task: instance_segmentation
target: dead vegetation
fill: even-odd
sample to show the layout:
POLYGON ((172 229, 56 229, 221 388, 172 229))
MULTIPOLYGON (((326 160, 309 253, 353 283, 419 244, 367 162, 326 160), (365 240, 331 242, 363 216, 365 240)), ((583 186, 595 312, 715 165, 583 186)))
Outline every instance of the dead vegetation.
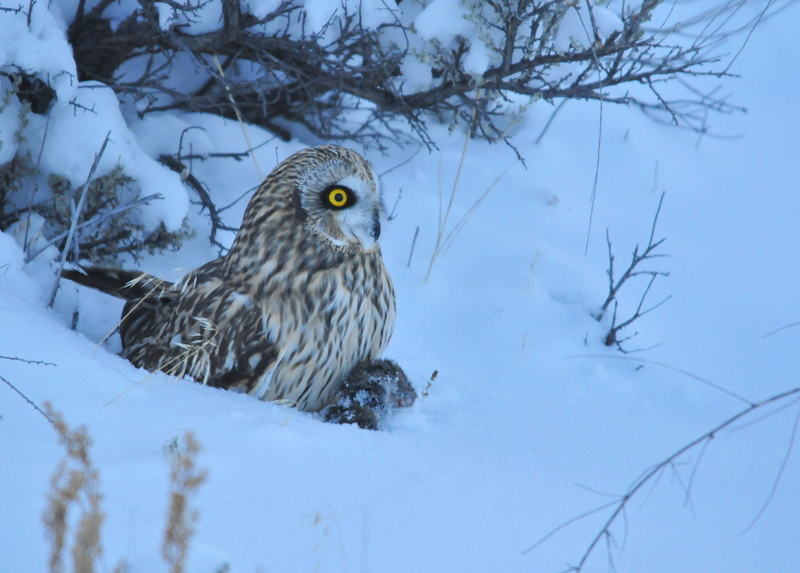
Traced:
POLYGON ((614 262, 615 258, 613 254, 609 231, 605 231, 608 249, 609 265, 607 272, 609 283, 609 292, 599 312, 592 315, 598 322, 602 321, 613 302, 613 308, 611 324, 604 341, 605 346, 614 346, 623 353, 633 352, 653 348, 630 350, 623 348, 623 344, 638 335, 638 331, 621 339, 619 333, 639 319, 659 307, 670 299, 671 295, 666 297, 656 304, 643 310, 646 298, 657 277, 669 277, 669 272, 650 269, 643 269, 639 266, 646 261, 670 256, 656 251, 664 242, 666 238, 655 240, 655 229, 662 206, 665 193, 662 192, 652 224, 648 244, 641 251, 638 243, 635 247, 631 257, 631 262, 621 276, 615 278, 614 262), (647 285, 643 291, 636 309, 627 319, 618 319, 617 313, 618 307, 618 296, 622 287, 632 279, 639 276, 650 277, 647 285))
POLYGON ((516 113, 509 97, 517 95, 532 101, 595 100, 634 106, 662 120, 704 131, 708 111, 729 112, 738 109, 712 91, 706 93, 690 85, 684 97, 672 99, 660 92, 661 84, 687 82, 701 76, 729 76, 717 49, 723 37, 727 5, 708 13, 692 28, 654 30, 645 27, 663 0, 650 0, 623 10, 622 29, 604 37, 598 29, 593 5, 561 0, 504 0, 464 4, 494 64, 478 76, 464 64, 470 48, 469 39, 459 38, 455 46, 433 39, 419 50, 409 38, 415 33, 411 21, 404 21, 403 6, 393 13, 394 21, 371 28, 363 25, 362 15, 342 3, 322 30, 307 33, 306 14, 300 2, 284 0, 272 12, 259 17, 243 10, 237 0, 221 0, 222 26, 208 33, 184 33, 184 26, 201 18, 202 2, 169 2, 172 26, 164 26, 155 0, 143 0, 115 27, 105 13, 113 0, 103 0, 88 10, 81 0, 69 30, 80 81, 97 80, 111 87, 122 99, 137 102, 142 114, 170 110, 210 113, 259 125, 287 139, 295 123, 319 137, 353 141, 380 147, 385 140, 408 141, 411 136, 432 146, 425 124, 432 116, 469 126, 476 137, 507 141, 516 113), (408 55, 432 67, 433 85, 408 91, 401 67, 408 55), (559 51, 553 44, 564 16, 571 11, 579 13, 586 37, 573 39, 569 47, 559 51), (189 66, 200 81, 182 87, 171 79, 177 66, 189 66), (628 84, 646 86, 644 91, 611 89, 628 84), (353 123, 347 114, 359 110, 365 120, 353 123))
MULTIPOLYGON (((42 517, 49 549, 47 563, 49 573, 92 573, 105 570, 100 564, 102 553, 102 526, 106 515, 101 508, 100 473, 93 463, 89 451, 93 443, 84 425, 72 430, 66 423, 62 415, 46 402, 42 411, 58 433, 58 439, 65 452, 51 479, 51 488, 47 496, 47 507, 42 517), (67 560, 72 565, 67 569, 67 560), (70 516, 77 513, 77 518, 70 516)), ((173 460, 171 464, 169 505, 161 553, 170 573, 183 573, 200 512, 191 507, 190 501, 206 478, 206 472, 197 468, 196 459, 201 450, 200 444, 193 432, 187 432, 175 441, 175 448, 167 452, 173 460)), ((121 558, 112 573, 124 573, 128 568, 125 560, 121 558)))
POLYGON ((200 443, 192 432, 186 432, 181 442, 177 442, 172 452, 172 464, 170 476, 170 505, 161 553, 169 568, 170 573, 183 573, 190 546, 191 539, 194 534, 196 525, 199 520, 199 511, 190 508, 189 501, 206 479, 208 473, 196 467, 196 457, 201 451, 200 443))
MULTIPOLYGON (((756 402, 721 388, 727 394, 746 404, 745 408, 697 438, 687 443, 665 458, 646 469, 630 484, 624 494, 610 495, 611 501, 561 524, 522 553, 526 554, 533 551, 562 530, 577 522, 598 513, 608 515, 600 529, 595 534, 575 565, 568 566, 564 573, 581 573, 587 566, 589 559, 604 547, 609 571, 616 571, 616 558, 622 553, 625 543, 619 540, 627 538, 628 518, 627 512, 631 510, 634 500, 644 498, 644 503, 663 477, 667 476, 682 489, 686 506, 691 504, 694 481, 705 453, 712 441, 726 431, 733 431, 734 423, 743 422, 739 429, 755 424, 777 413, 790 408, 795 408, 800 401, 800 386, 756 402)), ((748 530, 756 523, 772 500, 777 489, 794 445, 800 420, 800 410, 795 416, 783 461, 776 475, 771 489, 763 505, 742 533, 748 530)), ((707 382, 697 376, 683 372, 693 378, 707 382)), ((624 357, 617 357, 621 359, 635 359, 624 357)))
MULTIPOLYGON (((67 260, 76 261, 76 251, 80 258, 95 264, 112 264, 120 254, 128 253, 135 258, 144 253, 178 249, 191 234, 187 227, 171 233, 162 224, 154 230, 149 230, 137 219, 136 208, 159 198, 156 194, 140 198, 132 180, 121 165, 107 174, 93 179, 87 188, 85 201, 76 225, 73 243, 66 253, 67 260)), ((80 201, 81 189, 74 188, 66 178, 54 175, 44 176, 29 157, 18 157, 0 167, 0 230, 19 234, 28 262, 40 255, 49 245, 55 245, 61 251, 65 250, 75 206, 80 201)))
MULTIPOLYGON (((730 58, 724 46, 732 35, 754 29, 769 13, 772 3, 743 27, 732 19, 743 3, 731 0, 675 25, 669 24, 668 4, 660 0, 647 0, 638 5, 624 6, 619 24, 600 26, 595 15, 600 8, 590 1, 546 0, 464 1, 464 18, 475 31, 471 38, 458 36, 452 41, 418 35, 410 2, 384 7, 388 16, 381 25, 366 26, 362 13, 341 2, 323 27, 312 31, 304 6, 296 0, 282 0, 268 14, 253 15, 237 0, 219 0, 220 26, 199 34, 186 27, 204 19, 209 2, 141 0, 122 8, 112 0, 102 0, 92 5, 80 0, 68 30, 79 82, 96 81, 113 89, 121 103, 141 116, 173 110, 204 113, 261 126, 286 140, 298 133, 386 150, 388 144, 418 142, 434 148, 427 126, 432 121, 461 127, 473 137, 511 144, 512 133, 531 104, 540 101, 554 105, 549 124, 567 100, 581 100, 637 107, 657 120, 708 134, 709 114, 739 111, 713 84, 729 75, 730 58), (579 19, 582 32, 565 43, 558 33, 567 18, 579 19), (468 64, 471 51, 477 47, 485 51, 489 67, 478 73, 468 64), (431 81, 422 85, 405 68, 410 63, 428 69, 431 81), (649 26, 654 16, 663 17, 660 28, 649 26)), ((26 242, 33 214, 43 218, 41 246, 28 252, 28 261, 52 243, 70 259, 111 265, 117 256, 178 248, 190 230, 146 229, 138 220, 137 207, 159 198, 137 196, 123 166, 92 182, 72 245, 65 244, 78 192, 63 179, 40 174, 36 157, 20 156, 0 168, 0 230, 23 224, 26 242)), ((56 97, 49 77, 9 61, 0 73, 13 86, 0 96, 0 111, 15 96, 21 104, 20 128, 13 137, 22 138, 30 114, 49 115, 56 97)), ((209 190, 190 174, 190 162, 207 158, 182 151, 158 157, 161 163, 182 174, 211 219, 210 242, 224 252, 216 231, 234 231, 236 227, 223 222, 209 190)), ((3 10, 31 24, 32 4, 3 10)), ((226 153, 215 154, 237 159, 249 153, 226 153)))
MULTIPOLYGON (((99 473, 92 463, 89 452, 92 442, 85 427, 81 426, 74 430, 69 428, 60 413, 55 411, 47 401, 44 405, 44 411, 56 430, 60 444, 65 450, 65 456, 59 464, 51 479, 51 489, 48 495, 48 503, 43 518, 46 534, 50 548, 48 559, 48 570, 52 573, 61 573, 65 571, 64 554, 68 544, 69 514, 71 509, 78 511, 77 530, 74 534, 71 545, 72 569, 73 573, 94 573, 102 552, 101 539, 101 529, 105 516, 101 508, 99 473)), ((120 565, 115 571, 121 571, 120 565)))

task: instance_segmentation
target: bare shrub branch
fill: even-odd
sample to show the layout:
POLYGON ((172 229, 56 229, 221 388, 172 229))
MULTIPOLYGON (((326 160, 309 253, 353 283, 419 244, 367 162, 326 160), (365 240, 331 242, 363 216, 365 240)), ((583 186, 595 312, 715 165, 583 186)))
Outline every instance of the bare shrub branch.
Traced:
POLYGON ((162 198, 156 193, 141 197, 132 186, 133 179, 126 175, 122 166, 117 166, 105 175, 92 179, 85 193, 85 199, 69 250, 66 240, 72 227, 75 203, 79 201, 84 186, 74 189, 66 178, 51 174, 47 179, 28 158, 17 157, 0 168, 0 204, 5 200, 6 211, 0 210, 0 230, 8 231, 13 226, 19 226, 27 263, 44 253, 51 246, 56 246, 67 261, 77 262, 79 257, 95 264, 112 262, 120 253, 130 253, 136 260, 142 252, 152 253, 158 250, 177 249, 191 233, 186 226, 176 231, 168 231, 162 224, 155 229, 147 229, 136 213, 139 207, 162 198), (49 194, 36 201, 29 191, 45 181, 49 187, 49 194), (37 223, 35 215, 44 218, 42 224, 37 223))
POLYGON ((23 362, 29 364, 38 365, 55 366, 57 364, 44 361, 36 360, 32 360, 15 357, 4 356, 0 355, 0 359, 23 362))
MULTIPOLYGON (((515 120, 511 96, 548 101, 578 99, 637 106, 646 113, 695 130, 705 130, 707 111, 727 113, 740 109, 717 96, 697 90, 686 98, 665 98, 656 85, 707 76, 719 79, 731 75, 722 64, 721 41, 725 39, 725 29, 703 29, 682 42, 672 42, 677 29, 649 30, 644 27, 663 0, 648 0, 622 14, 622 29, 602 38, 590 3, 588 19, 582 19, 587 39, 561 51, 554 46, 560 24, 567 12, 579 7, 563 0, 504 0, 474 4, 469 15, 490 53, 493 64, 479 76, 466 70, 464 61, 471 44, 461 37, 453 47, 430 41, 424 53, 409 47, 408 35, 414 32, 398 19, 372 29, 364 27, 359 13, 350 13, 343 4, 323 30, 313 33, 291 31, 305 18, 303 8, 292 0, 282 1, 273 12, 261 18, 242 11, 237 0, 223 0, 221 29, 202 34, 184 34, 179 24, 164 30, 154 0, 143 0, 115 30, 103 13, 109 2, 102 2, 86 14, 80 7, 68 32, 81 80, 99 80, 122 96, 143 103, 142 114, 173 109, 215 114, 260 125, 287 139, 286 121, 300 125, 318 137, 353 141, 382 148, 384 140, 409 141, 409 128, 415 139, 433 146, 425 125, 430 113, 470 127, 475 137, 506 141, 515 120), (409 56, 432 66, 433 86, 407 91, 400 64, 409 56), (178 60, 193 62, 202 85, 183 88, 168 80, 178 60), (613 90, 627 84, 648 86, 648 90, 613 90), (386 41, 389 32, 407 38, 405 42, 386 41), (139 71, 135 74, 123 65, 135 61, 139 71), (362 113, 357 123, 349 118, 353 110, 362 113)), ((196 20, 199 4, 171 2, 176 21, 196 20)), ((694 27, 715 19, 726 5, 700 19, 694 27)), ((684 26, 679 31, 685 35, 693 26, 684 26)))
POLYGON ((201 210, 207 210, 211 224, 211 229, 209 237, 210 243, 218 249, 221 256, 229 249, 217 240, 217 234, 220 230, 233 232, 234 233, 238 232, 238 228, 229 226, 222 221, 219 213, 220 211, 213 201, 209 192, 205 185, 196 178, 180 159, 169 155, 159 155, 158 161, 172 170, 180 174, 183 181, 188 186, 197 194, 201 206, 201 210))
MULTIPOLYGON (((53 425, 53 420, 32 400, 28 397, 12 383, 4 377, 0 375, 0 381, 2 381, 21 397, 46 419, 53 425)), ((0 359, 23 362, 28 364, 37 365, 56 366, 56 364, 50 362, 30 360, 16 357, 0 356, 0 359)))
POLYGON ((762 338, 766 338, 785 330, 792 328, 796 326, 800 326, 800 321, 794 322, 783 326, 773 330, 763 336, 762 338))
POLYGON ((52 421, 45 412, 21 391, 9 381, 5 377, 0 376, 0 381, 4 382, 8 386, 21 397, 29 404, 38 412, 44 416, 48 421, 52 423, 52 421))
POLYGON ((609 233, 606 229, 606 236, 608 248, 609 266, 607 273, 609 281, 609 292, 599 312, 592 315, 598 322, 602 320, 611 304, 614 303, 611 326, 604 342, 606 346, 616 345, 619 350, 626 353, 631 351, 623 348, 621 344, 634 337, 637 333, 622 339, 618 337, 619 332, 643 316, 659 307, 670 299, 671 295, 649 308, 642 310, 647 296, 655 280, 659 276, 669 277, 669 272, 644 270, 638 268, 642 262, 656 258, 663 258, 669 255, 654 252, 667 238, 654 240, 657 221, 661 210, 665 193, 662 192, 653 221, 647 246, 640 253, 640 245, 636 245, 632 254, 631 262, 623 274, 616 281, 614 275, 614 257, 609 233), (617 296, 620 290, 627 281, 637 276, 650 276, 650 280, 641 297, 636 310, 630 318, 617 323, 617 296))
MULTIPOLYGON (((680 457, 698 446, 702 448, 693 466, 688 483, 681 483, 684 493, 688 500, 699 462, 708 445, 719 432, 731 427, 734 423, 767 406, 796 397, 789 405, 795 405, 799 400, 800 386, 753 404, 682 447, 665 459, 644 471, 617 500, 590 511, 568 521, 554 529, 537 542, 523 552, 528 554, 565 527, 594 513, 613 506, 613 510, 601 529, 594 537, 576 565, 568 567, 567 571, 579 573, 583 570, 590 556, 595 552, 601 541, 613 538, 611 529, 625 513, 631 499, 638 495, 647 484, 654 485, 664 472, 669 469, 676 471, 676 466, 680 457)), ((758 519, 773 496, 789 456, 792 451, 800 417, 799 413, 794 422, 790 441, 781 467, 765 504, 755 517, 753 523, 758 519)), ((606 548, 609 564, 613 569, 613 548, 607 544, 606 548)))
MULTIPOLYGON (((472 137, 505 142, 521 157, 509 140, 529 107, 540 99, 554 105, 557 113, 567 100, 598 101, 603 106, 614 104, 637 107, 657 120, 709 134, 709 114, 742 111, 714 84, 731 75, 729 62, 739 54, 726 54, 725 42, 735 33, 747 34, 781 8, 769 1, 758 16, 743 26, 737 13, 751 0, 732 0, 682 16, 682 24, 665 17, 659 26, 648 28, 653 17, 670 11, 663 0, 644 0, 640 5, 619 7, 621 14, 598 18, 599 11, 612 9, 587 0, 498 0, 462 3, 474 34, 445 41, 419 34, 404 3, 383 24, 366 26, 360 12, 344 3, 333 7, 326 25, 310 31, 304 6, 297 0, 275 2, 272 13, 254 16, 236 0, 221 0, 222 16, 216 28, 199 34, 187 27, 208 17, 200 12, 207 2, 141 0, 119 9, 113 0, 101 0, 89 8, 80 0, 68 31, 81 89, 112 88, 120 100, 142 115, 173 110, 204 113, 261 126, 286 141, 298 133, 386 150, 389 144, 417 143, 434 148, 428 127, 431 120, 460 127, 472 137), (469 57, 476 49, 486 55, 486 68, 472 69, 469 57), (409 63, 426 68, 424 82, 405 69, 409 63), (568 19, 577 16, 581 27, 565 40, 568 19)), ((150 236, 135 224, 134 209, 126 209, 105 220, 105 231, 74 248, 83 257, 113 259, 119 254, 178 247, 188 232, 159 229, 150 236)), ((25 113, 47 114, 56 96, 48 77, 10 62, 0 74, 12 81, 11 95, 21 99, 25 113)), ((4 230, 24 213, 45 216, 48 238, 83 227, 62 226, 57 213, 44 204, 14 202, 0 186, 0 215, 0 227, 4 230)), ((205 186, 190 174, 183 181, 193 189, 211 221, 211 244, 224 251, 216 233, 236 229, 225 223, 205 186)), ((178 153, 159 157, 162 163, 185 174, 187 161, 208 156, 178 153)), ((24 175, 36 190, 41 173, 37 169, 24 175)), ((74 257, 69 240, 54 243, 69 257, 74 257)), ((30 18, 22 4, 8 17, 30 18)), ((241 159, 246 153, 217 153, 212 156, 241 159)), ((122 199, 105 209, 116 209, 128 203, 122 199)), ((69 103, 77 109, 83 105, 75 98, 69 103)))
MULTIPOLYGON (((79 231, 96 227, 108 220, 117 218, 126 212, 138 206, 149 204, 150 201, 163 198, 160 194, 156 193, 144 197, 131 200, 124 204, 106 211, 101 212, 79 224, 75 227, 75 231, 79 231)), ((68 230, 49 239, 40 247, 35 251, 29 251, 24 262, 28 263, 34 259, 52 245, 58 244, 68 236, 68 230)), ((82 243, 76 243, 76 248, 80 251, 82 243)))

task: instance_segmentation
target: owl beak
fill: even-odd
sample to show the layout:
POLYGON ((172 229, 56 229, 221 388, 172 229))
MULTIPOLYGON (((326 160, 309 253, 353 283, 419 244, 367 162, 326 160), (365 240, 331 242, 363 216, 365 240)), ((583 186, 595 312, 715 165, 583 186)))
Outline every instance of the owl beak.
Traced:
POLYGON ((376 219, 370 231, 370 236, 377 242, 380 236, 381 231, 381 227, 380 220, 376 219))

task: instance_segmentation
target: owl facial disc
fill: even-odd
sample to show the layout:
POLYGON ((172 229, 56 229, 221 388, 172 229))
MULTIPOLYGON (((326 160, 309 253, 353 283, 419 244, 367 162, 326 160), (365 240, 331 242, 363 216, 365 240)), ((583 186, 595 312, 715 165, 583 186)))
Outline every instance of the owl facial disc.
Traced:
POLYGON ((338 161, 323 162, 309 171, 306 177, 301 181, 298 189, 301 207, 307 223, 317 235, 322 237, 335 248, 360 251, 369 251, 375 248, 380 236, 381 228, 380 220, 383 210, 377 179, 370 164, 352 151, 353 161, 346 163, 338 161))

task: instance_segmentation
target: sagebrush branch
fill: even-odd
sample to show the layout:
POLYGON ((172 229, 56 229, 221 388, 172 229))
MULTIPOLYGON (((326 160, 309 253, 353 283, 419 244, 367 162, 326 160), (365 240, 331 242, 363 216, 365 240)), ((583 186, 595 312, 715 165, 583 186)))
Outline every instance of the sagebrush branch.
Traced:
POLYGON ((648 260, 667 257, 668 255, 654 252, 658 247, 663 244, 666 238, 654 240, 656 227, 665 194, 662 192, 653 221, 647 246, 640 253, 640 245, 635 245, 630 264, 619 279, 615 280, 614 271, 614 258, 609 231, 606 229, 609 263, 607 273, 609 285, 609 292, 599 312, 592 315, 598 322, 602 320, 611 304, 614 303, 611 326, 604 342, 606 346, 616 345, 621 352, 630 352, 622 348, 622 343, 634 337, 637 333, 620 340, 618 336, 619 332, 643 316, 659 307, 670 299, 671 294, 647 310, 642 310, 646 298, 656 278, 660 276, 668 277, 670 272, 647 270, 641 270, 638 265, 648 260), (617 319, 617 296, 620 290, 631 278, 642 275, 651 277, 641 297, 636 310, 631 317, 618 324, 617 319))
POLYGON ((160 155, 158 158, 159 162, 181 175, 181 179, 196 193, 200 201, 201 208, 207 210, 211 223, 211 229, 209 237, 210 243, 219 249, 220 253, 227 251, 227 247, 220 243, 216 238, 217 232, 221 230, 235 233, 238 232, 238 228, 227 225, 223 222, 219 214, 219 210, 210 195, 204 184, 200 182, 180 160, 170 155, 160 155))
MULTIPOLYGON (((289 34, 290 25, 304 20, 303 6, 293 0, 285 0, 261 19, 241 10, 239 0, 222 0, 222 27, 204 34, 187 34, 178 23, 164 30, 155 0, 144 0, 115 28, 103 13, 112 2, 105 0, 86 13, 81 2, 69 30, 80 80, 100 80, 121 95, 140 102, 141 114, 172 109, 215 114, 260 125, 287 138, 286 120, 300 124, 319 137, 345 139, 381 146, 385 139, 408 141, 409 133, 396 122, 403 119, 418 140, 434 145, 426 131, 426 114, 445 114, 472 127, 473 136, 506 141, 509 133, 509 96, 514 95, 549 101, 579 99, 638 106, 647 112, 665 113, 671 122, 698 130, 705 129, 705 111, 729 112, 738 109, 712 93, 691 93, 688 100, 669 100, 656 91, 655 84, 700 76, 725 77, 729 72, 713 68, 722 59, 717 51, 719 32, 700 34, 689 42, 671 44, 666 33, 646 33, 642 27, 663 0, 649 0, 622 15, 622 28, 602 39, 590 4, 586 46, 576 43, 561 52, 553 46, 560 22, 568 11, 579 7, 566 1, 506 0, 487 2, 475 16, 487 35, 501 39, 487 44, 495 63, 478 76, 464 67, 470 41, 459 37, 454 48, 432 42, 424 55, 413 51, 408 42, 409 28, 397 20, 370 29, 363 25, 360 13, 349 13, 344 4, 338 12, 335 37, 331 41, 328 27, 317 33, 289 34), (423 58, 432 68, 434 86, 406 92, 401 64, 407 56, 423 58), (196 73, 203 81, 188 89, 170 81, 177 59, 194 62, 196 73), (609 92, 610 87, 639 84, 648 86, 655 99, 644 99, 645 90, 609 92), (391 28, 406 38, 406 43, 384 42, 382 34, 391 28), (367 119, 356 126, 348 118, 348 111, 359 109, 367 119), (134 75, 123 65, 134 60, 140 72, 134 75), (266 23, 280 31, 264 33, 266 23)), ((196 18, 199 5, 170 2, 176 21, 196 18)))
MULTIPOLYGON (((665 470, 671 468, 675 471, 677 459, 702 443, 702 449, 696 460, 688 481, 685 485, 679 476, 687 501, 689 498, 697 467, 709 443, 719 433, 750 414, 767 406, 800 394, 800 386, 781 393, 751 405, 679 449, 674 453, 645 471, 631 485, 625 494, 621 495, 618 499, 570 520, 556 528, 523 552, 526 554, 535 549, 565 527, 590 515, 611 507, 613 510, 601 529, 593 538, 577 565, 571 566, 566 571, 580 573, 601 541, 605 539, 608 543, 613 544, 612 527, 625 512, 630 500, 640 492, 644 486, 661 476, 665 470)), ((796 418, 787 452, 776 480, 765 504, 754 518, 758 519, 773 495, 789 454, 793 446, 799 418, 796 418)), ((607 549, 609 562, 613 569, 613 557, 610 545, 607 549)), ((798 400, 794 399, 787 407, 795 405, 798 400)))

